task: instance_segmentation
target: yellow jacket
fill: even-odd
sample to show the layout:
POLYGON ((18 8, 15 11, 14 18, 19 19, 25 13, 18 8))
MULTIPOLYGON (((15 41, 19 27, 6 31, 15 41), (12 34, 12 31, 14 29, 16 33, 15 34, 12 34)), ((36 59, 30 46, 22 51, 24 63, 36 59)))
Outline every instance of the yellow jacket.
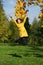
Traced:
POLYGON ((12 21, 16 24, 19 30, 19 33, 20 37, 28 37, 28 34, 24 26, 24 25, 26 21, 26 17, 27 18, 26 16, 24 20, 22 23, 18 24, 14 18, 12 16, 12 21))

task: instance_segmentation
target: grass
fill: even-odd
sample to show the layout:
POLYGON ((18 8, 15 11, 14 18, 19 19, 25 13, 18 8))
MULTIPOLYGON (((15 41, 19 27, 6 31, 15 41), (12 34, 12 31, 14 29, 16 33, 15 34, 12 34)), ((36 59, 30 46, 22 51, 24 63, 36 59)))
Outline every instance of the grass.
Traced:
POLYGON ((43 46, 38 46, 36 47, 32 46, 9 46, 7 45, 3 46, 5 45, 0 45, 0 65, 43 65, 43 46))

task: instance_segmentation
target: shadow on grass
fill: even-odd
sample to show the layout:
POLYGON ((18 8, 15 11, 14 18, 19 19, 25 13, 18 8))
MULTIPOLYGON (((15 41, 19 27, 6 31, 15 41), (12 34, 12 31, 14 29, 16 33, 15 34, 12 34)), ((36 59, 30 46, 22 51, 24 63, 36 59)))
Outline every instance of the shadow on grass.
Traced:
POLYGON ((36 57, 43 58, 43 55, 42 54, 34 53, 33 55, 36 57))
POLYGON ((22 57, 21 55, 17 55, 16 53, 14 54, 7 54, 13 57, 23 58, 22 57))
POLYGON ((32 49, 32 50, 43 51, 43 48, 38 48, 37 46, 33 46, 32 49))
POLYGON ((43 58, 43 54, 42 51, 43 53, 43 48, 40 48, 36 46, 32 46, 31 49, 35 51, 33 54, 35 57, 43 58), (40 53, 37 52, 40 51, 40 53), (36 53, 35 54, 35 52, 36 52, 36 53), (41 53, 42 53, 42 54, 41 55, 41 53))
POLYGON ((22 56, 27 57, 31 57, 32 55, 33 54, 26 53, 22 56))
POLYGON ((30 52, 23 55, 26 56, 31 56, 32 55, 39 58, 43 58, 43 48, 42 47, 40 48, 39 46, 35 46, 34 44, 34 46, 30 45, 30 51, 28 50, 25 52, 30 52), (40 53, 38 53, 39 50, 40 53), (41 55, 41 53, 42 53, 42 54, 41 55))

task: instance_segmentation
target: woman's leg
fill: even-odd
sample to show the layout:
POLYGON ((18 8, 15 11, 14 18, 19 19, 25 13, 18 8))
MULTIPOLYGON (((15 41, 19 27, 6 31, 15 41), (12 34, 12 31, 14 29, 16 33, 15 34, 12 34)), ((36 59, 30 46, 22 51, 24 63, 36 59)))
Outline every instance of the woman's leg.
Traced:
POLYGON ((20 38, 18 38, 14 41, 17 43, 20 43, 20 38))
POLYGON ((23 45, 27 45, 27 41, 25 37, 23 37, 21 38, 21 42, 23 45))
POLYGON ((15 42, 20 44, 27 45, 27 37, 23 37, 21 38, 17 38, 15 41, 15 42))

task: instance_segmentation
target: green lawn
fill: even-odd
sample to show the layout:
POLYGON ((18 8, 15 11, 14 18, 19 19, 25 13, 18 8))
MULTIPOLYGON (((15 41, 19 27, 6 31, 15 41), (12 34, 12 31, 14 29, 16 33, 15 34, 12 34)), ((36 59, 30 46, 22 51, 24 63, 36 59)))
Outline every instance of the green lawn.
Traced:
POLYGON ((30 46, 12 46, 4 45, 6 46, 2 45, 4 46, 0 46, 0 65, 43 65, 43 46, 34 47, 30 46))

